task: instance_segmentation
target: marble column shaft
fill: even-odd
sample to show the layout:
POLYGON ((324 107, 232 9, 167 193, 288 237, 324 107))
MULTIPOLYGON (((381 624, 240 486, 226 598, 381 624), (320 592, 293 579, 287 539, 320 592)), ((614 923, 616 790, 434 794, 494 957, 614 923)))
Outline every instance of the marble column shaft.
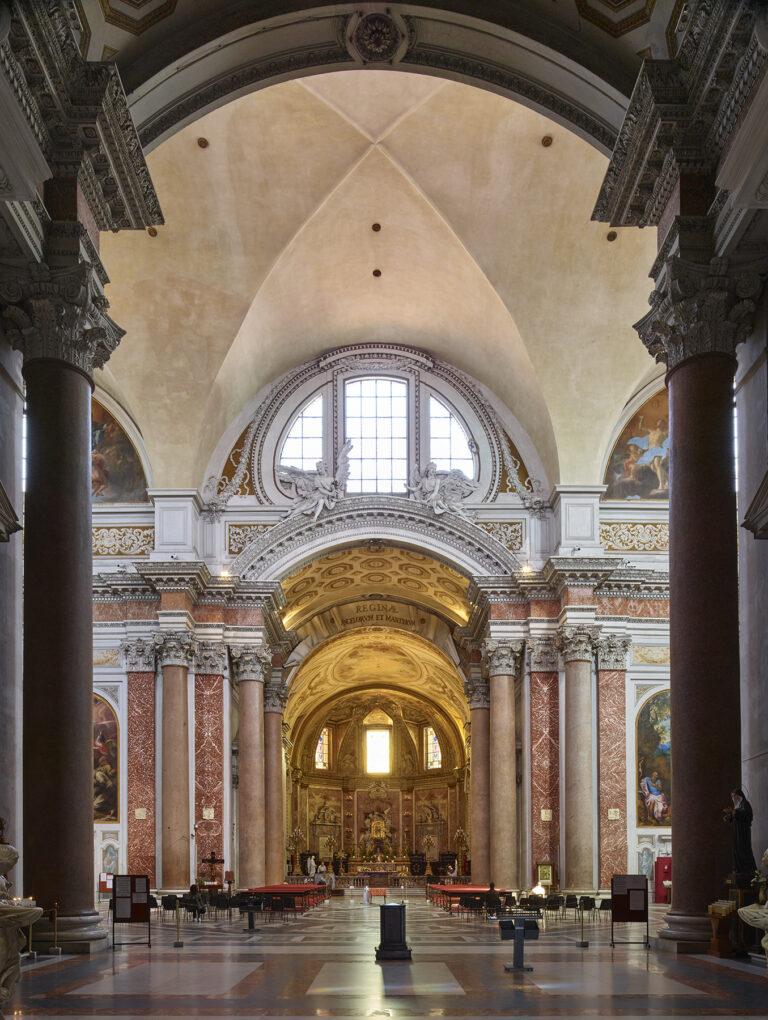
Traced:
POLYGON ((515 696, 515 679, 520 653, 520 644, 487 641, 484 648, 488 665, 490 702, 489 731, 490 745, 489 749, 490 771, 489 794, 490 822, 490 877, 499 888, 518 888, 519 881, 517 814, 515 696))
POLYGON ((470 807, 471 819, 470 845, 471 877, 473 883, 483 885, 491 880, 490 839, 490 714, 488 684, 479 679, 469 685, 470 709, 471 766, 470 781, 471 803, 470 807))
POLYGON ((158 639, 158 652, 162 666, 162 770, 161 783, 162 805, 161 827, 162 871, 161 886, 165 889, 188 889, 190 882, 190 837, 193 825, 190 812, 189 753, 189 723, 188 672, 195 653, 195 644, 190 635, 181 632, 166 634, 158 639))
POLYGON ((564 885, 567 889, 590 890, 595 888, 594 863, 594 821, 595 815, 593 753, 592 662, 592 636, 586 628, 564 628, 559 641, 565 662, 564 722, 564 766, 562 780, 562 792, 564 804, 565 866, 564 885))
POLYGON ((281 683, 270 682, 265 689, 264 720, 265 750, 265 803, 266 829, 266 884, 281 883, 285 878, 284 797, 283 788, 283 751, 282 714, 285 702, 285 693, 281 683))
POLYGON ((241 888, 257 887, 266 884, 265 837, 265 755, 264 732, 264 681, 270 675, 271 664, 268 652, 260 646, 251 645, 231 648, 233 672, 239 683, 238 776, 238 883, 241 888))

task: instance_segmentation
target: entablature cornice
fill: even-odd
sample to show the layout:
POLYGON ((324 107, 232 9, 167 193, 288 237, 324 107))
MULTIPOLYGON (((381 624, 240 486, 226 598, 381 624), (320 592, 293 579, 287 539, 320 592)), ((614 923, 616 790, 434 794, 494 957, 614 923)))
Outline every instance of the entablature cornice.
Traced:
POLYGON ((622 597, 636 599, 647 599, 651 598, 666 599, 670 598, 669 585, 669 573, 665 571, 646 570, 624 566, 615 571, 596 591, 597 597, 622 597))
POLYGON ((95 574, 93 578, 93 598, 95 602, 159 602, 159 596, 156 590, 140 575, 133 571, 121 570, 115 572, 95 574))
POLYGON ((204 561, 182 561, 162 562, 155 561, 147 563, 135 563, 135 570, 158 592, 182 592, 194 603, 210 585, 211 577, 208 567, 204 561))
POLYGON ((602 557, 551 557, 543 567, 542 576, 554 593, 559 597, 567 588, 598 588, 613 574, 624 565, 624 561, 613 558, 609 559, 602 557))

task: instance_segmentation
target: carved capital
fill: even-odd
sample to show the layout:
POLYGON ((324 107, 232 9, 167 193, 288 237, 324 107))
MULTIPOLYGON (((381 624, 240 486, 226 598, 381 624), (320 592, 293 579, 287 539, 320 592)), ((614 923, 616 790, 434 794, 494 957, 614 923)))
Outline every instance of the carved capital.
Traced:
POLYGON ((650 297, 651 311, 634 326, 647 349, 656 361, 665 363, 670 370, 690 358, 704 354, 721 353, 734 356, 737 345, 747 339, 752 332, 757 301, 764 283, 768 266, 762 263, 730 268, 727 259, 715 258, 706 263, 694 263, 675 256, 666 261, 655 290, 650 297))
POLYGON ((473 677, 469 680, 465 681, 465 691, 469 704, 470 710, 475 709, 486 709, 490 707, 490 693, 489 684, 486 679, 479 677, 473 677))
POLYGON ((116 348, 124 333, 107 314, 109 304, 101 291, 101 285, 96 266, 86 262, 62 267, 52 267, 45 263, 29 263, 24 267, 0 262, 0 320, 7 339, 15 349, 22 351, 26 362, 43 358, 63 361, 74 366, 90 376, 96 368, 102 367, 116 348))
POLYGON ((198 646, 195 658, 195 672, 199 674, 222 675, 227 661, 227 647, 221 642, 201 642, 198 646))
POLYGON ((582 626, 576 627, 563 627, 556 637, 556 644, 566 663, 574 661, 592 661, 595 645, 599 634, 598 628, 582 626))
POLYGON ((554 638, 536 638, 529 641, 530 667, 532 672, 556 672, 558 668, 558 651, 554 638))
POLYGON ((522 650, 522 641, 500 641, 489 639, 483 643, 483 656, 489 676, 502 675, 517 676, 522 650))
POLYGON ((189 668, 193 664, 198 646, 192 635, 187 632, 170 632, 155 635, 155 644, 158 658, 162 666, 181 666, 189 668))
POLYGON ((125 641, 121 643, 121 651, 126 672, 155 672, 156 648, 154 640, 139 638, 132 641, 125 641))
POLYGON ((238 683, 244 681, 253 680, 263 683, 269 678, 271 671, 271 655, 268 649, 263 646, 248 645, 230 647, 233 674, 238 683))
POLYGON ((265 683, 264 692, 264 712, 282 713, 288 698, 288 690, 282 682, 270 682, 265 683))
POLYGON ((631 638, 624 636, 612 635, 608 634, 598 640, 597 646, 598 670, 626 670, 627 657, 631 643, 631 638))

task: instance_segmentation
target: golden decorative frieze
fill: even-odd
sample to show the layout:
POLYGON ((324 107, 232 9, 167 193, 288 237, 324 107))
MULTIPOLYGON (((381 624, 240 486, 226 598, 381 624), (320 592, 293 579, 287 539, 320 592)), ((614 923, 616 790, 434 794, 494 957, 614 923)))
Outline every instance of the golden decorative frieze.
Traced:
POLYGON ((154 547, 155 535, 155 530, 153 525, 145 526, 96 526, 92 528, 92 546, 93 556, 105 557, 126 556, 133 557, 148 556, 154 547))
POLYGON ((243 551, 243 549, 259 536, 274 526, 272 523, 264 524, 257 524, 253 523, 245 524, 237 524, 229 523, 227 526, 227 550, 229 554, 236 555, 243 551))
POLYGON ((668 665, 670 662, 670 651, 669 646, 641 645, 634 645, 632 648, 632 661, 633 665, 668 665))
POLYGON ((600 523, 600 537, 603 547, 609 551, 636 552, 667 552, 669 545, 669 522, 650 523, 646 522, 606 521, 600 523))
POLYGON ((93 653, 93 666, 121 666, 120 648, 94 648, 93 653))
POLYGON ((506 548, 512 551, 519 551, 523 549, 524 537, 524 525, 522 521, 505 522, 493 521, 475 521, 476 525, 484 530, 506 548))

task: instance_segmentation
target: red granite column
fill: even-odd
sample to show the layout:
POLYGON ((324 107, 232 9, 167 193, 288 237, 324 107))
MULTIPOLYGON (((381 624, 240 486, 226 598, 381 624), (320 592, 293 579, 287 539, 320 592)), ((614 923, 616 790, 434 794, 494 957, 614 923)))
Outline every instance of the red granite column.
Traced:
POLYGON ((534 868, 538 862, 552 862, 558 866, 558 883, 561 879, 559 872, 560 832, 559 719, 559 675, 557 669, 557 651, 552 640, 535 638, 530 644, 530 707, 532 864, 534 868))
POLYGON ((156 702, 155 647, 153 642, 141 639, 123 643, 122 650, 126 668, 127 690, 127 809, 126 814, 127 836, 127 869, 130 873, 149 876, 151 887, 156 886, 156 702))
POLYGON ((267 884, 281 883, 285 878, 285 843, 284 822, 282 713, 286 702, 287 692, 281 682, 271 682, 265 685, 264 696, 264 757, 265 761, 266 875, 267 884))
POLYGON ((490 702, 489 729, 490 786, 489 791, 490 823, 490 876, 499 888, 519 888, 517 811, 515 701, 515 678, 517 674, 522 646, 521 642, 501 642, 488 639, 483 648, 488 670, 490 702))
POLYGON ((271 668, 271 657, 266 649, 255 645, 232 647, 231 652, 233 671, 239 687, 238 772, 238 886, 245 889, 264 885, 266 880, 265 861, 265 795, 264 772, 265 763, 264 736, 263 690, 265 677, 269 676, 271 668))
POLYGON ((610 889, 613 874, 626 874, 628 862, 627 831, 626 754, 626 658, 631 639, 608 634, 598 641, 597 693, 598 697, 598 756, 599 864, 599 888, 610 889))
POLYGON ((740 785, 741 755, 736 493, 734 476, 733 391, 736 345, 749 336, 764 275, 746 264, 731 269, 724 257, 701 263, 674 256, 661 266, 649 313, 634 327, 655 359, 667 362, 670 415, 670 588, 671 752, 673 760, 672 863, 673 903, 659 938, 681 951, 705 951, 711 934, 706 905, 724 894, 726 877, 733 869, 730 832, 722 817, 731 789, 740 785))
MULTIPOLYGON (((212 869, 201 862, 213 854, 218 858, 227 858, 223 826, 224 792, 224 668, 226 661, 226 645, 214 643, 200 643, 195 662, 194 693, 194 729, 195 767, 194 818, 196 876, 208 878, 212 869)), ((217 867, 214 872, 222 882, 226 861, 217 867)))
POLYGON ((480 674, 480 665, 472 663, 472 675, 466 685, 470 708, 470 791, 471 795, 470 810, 471 822, 470 845, 471 876, 473 883, 484 885, 490 881, 490 700, 488 684, 480 674))
POLYGON ((163 674, 162 703, 161 849, 162 855, 162 888, 169 890, 187 890, 190 883, 190 836, 192 832, 190 808, 189 759, 189 722, 188 675, 197 647, 191 635, 185 632, 170 632, 159 636, 157 646, 163 674))

